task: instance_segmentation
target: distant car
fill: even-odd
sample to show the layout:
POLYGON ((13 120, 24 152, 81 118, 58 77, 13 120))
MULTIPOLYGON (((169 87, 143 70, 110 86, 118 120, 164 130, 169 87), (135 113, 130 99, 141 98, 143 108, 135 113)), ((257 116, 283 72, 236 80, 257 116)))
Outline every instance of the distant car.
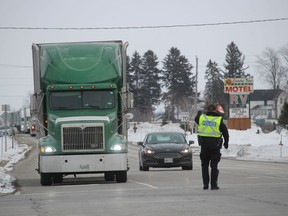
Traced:
POLYGON ((176 167, 182 167, 183 170, 193 170, 192 150, 190 146, 195 142, 190 140, 188 144, 185 137, 182 133, 178 132, 153 132, 147 134, 142 142, 136 144, 140 146, 138 154, 139 158, 139 169, 142 171, 149 171, 149 167, 159 167, 163 168, 176 167))
POLYGON ((4 134, 1 130, 0 133, 0 137, 3 137, 4 134))

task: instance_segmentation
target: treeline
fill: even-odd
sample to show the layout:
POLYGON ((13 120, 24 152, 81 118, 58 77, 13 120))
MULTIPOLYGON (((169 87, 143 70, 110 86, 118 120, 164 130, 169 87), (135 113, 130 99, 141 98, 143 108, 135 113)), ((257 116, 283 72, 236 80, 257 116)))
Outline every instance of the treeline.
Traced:
POLYGON ((174 113, 181 111, 188 111, 191 107, 191 98, 195 97, 195 76, 192 72, 193 66, 185 56, 181 54, 180 50, 174 47, 172 47, 162 62, 162 68, 159 68, 159 61, 157 55, 152 50, 148 50, 142 57, 136 50, 131 58, 127 57, 127 61, 128 80, 130 84, 130 90, 134 95, 134 117, 136 121, 151 121, 154 116, 155 107, 162 102, 165 106, 165 116, 170 120, 175 121, 176 119, 174 113))
MULTIPOLYGON (((150 49, 141 56, 136 50, 131 57, 127 56, 127 61, 128 81, 130 86, 130 90, 134 95, 134 121, 150 121, 155 120, 155 109, 160 103, 164 103, 165 113, 161 117, 165 120, 169 120, 174 122, 178 120, 180 112, 192 112, 195 97, 199 98, 199 92, 196 93, 196 78, 195 74, 192 70, 194 67, 178 48, 173 47, 168 50, 168 53, 162 61, 162 66, 160 69, 160 61, 155 53, 150 49)), ((231 42, 226 49, 227 54, 224 63, 224 70, 220 68, 218 63, 210 59, 206 66, 205 77, 204 101, 207 103, 220 104, 227 112, 228 108, 228 96, 224 92, 224 77, 242 77, 251 75, 244 73, 248 66, 244 67, 245 57, 234 42, 231 42)), ((274 87, 281 84, 276 82, 282 80, 286 73, 286 83, 288 84, 287 68, 281 66, 281 70, 277 71, 273 70, 273 62, 270 62, 271 66, 269 71, 264 63, 269 56, 276 53, 267 51, 262 54, 264 57, 258 57, 258 71, 260 77, 266 77, 266 83, 274 87), (273 74, 274 79, 269 81, 270 74, 273 74)), ((281 54, 287 54, 286 59, 288 62, 288 49, 281 48, 281 54)), ((203 85, 201 82, 198 86, 203 85)))

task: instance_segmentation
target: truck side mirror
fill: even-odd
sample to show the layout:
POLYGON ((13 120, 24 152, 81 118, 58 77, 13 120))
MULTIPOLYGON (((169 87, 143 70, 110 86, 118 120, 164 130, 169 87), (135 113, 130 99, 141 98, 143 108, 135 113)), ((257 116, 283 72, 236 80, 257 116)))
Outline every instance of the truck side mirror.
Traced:
POLYGON ((126 113, 125 116, 125 118, 129 120, 133 119, 133 117, 134 117, 132 113, 126 113))

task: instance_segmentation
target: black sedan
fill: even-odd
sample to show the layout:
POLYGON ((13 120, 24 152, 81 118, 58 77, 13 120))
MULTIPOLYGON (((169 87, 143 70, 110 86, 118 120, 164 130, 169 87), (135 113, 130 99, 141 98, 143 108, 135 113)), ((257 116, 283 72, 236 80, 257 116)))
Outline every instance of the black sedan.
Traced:
POLYGON ((136 144, 140 145, 139 152, 139 169, 143 171, 149 171, 149 167, 161 167, 165 168, 174 167, 182 167, 183 170, 193 170, 192 150, 190 146, 194 142, 190 140, 188 144, 185 137, 182 133, 178 132, 151 132, 153 133, 148 133, 145 137, 143 142, 139 142, 136 144))

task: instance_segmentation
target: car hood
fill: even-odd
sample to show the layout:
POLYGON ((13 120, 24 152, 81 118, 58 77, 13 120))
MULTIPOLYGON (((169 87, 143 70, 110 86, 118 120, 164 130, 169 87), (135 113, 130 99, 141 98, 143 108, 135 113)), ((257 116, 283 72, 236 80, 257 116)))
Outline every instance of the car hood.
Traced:
POLYGON ((188 145, 186 144, 178 144, 168 143, 165 143, 161 144, 149 144, 145 146, 148 147, 153 150, 156 151, 164 151, 162 150, 168 151, 166 150, 173 151, 177 151, 181 150, 186 147, 188 147, 188 145))

